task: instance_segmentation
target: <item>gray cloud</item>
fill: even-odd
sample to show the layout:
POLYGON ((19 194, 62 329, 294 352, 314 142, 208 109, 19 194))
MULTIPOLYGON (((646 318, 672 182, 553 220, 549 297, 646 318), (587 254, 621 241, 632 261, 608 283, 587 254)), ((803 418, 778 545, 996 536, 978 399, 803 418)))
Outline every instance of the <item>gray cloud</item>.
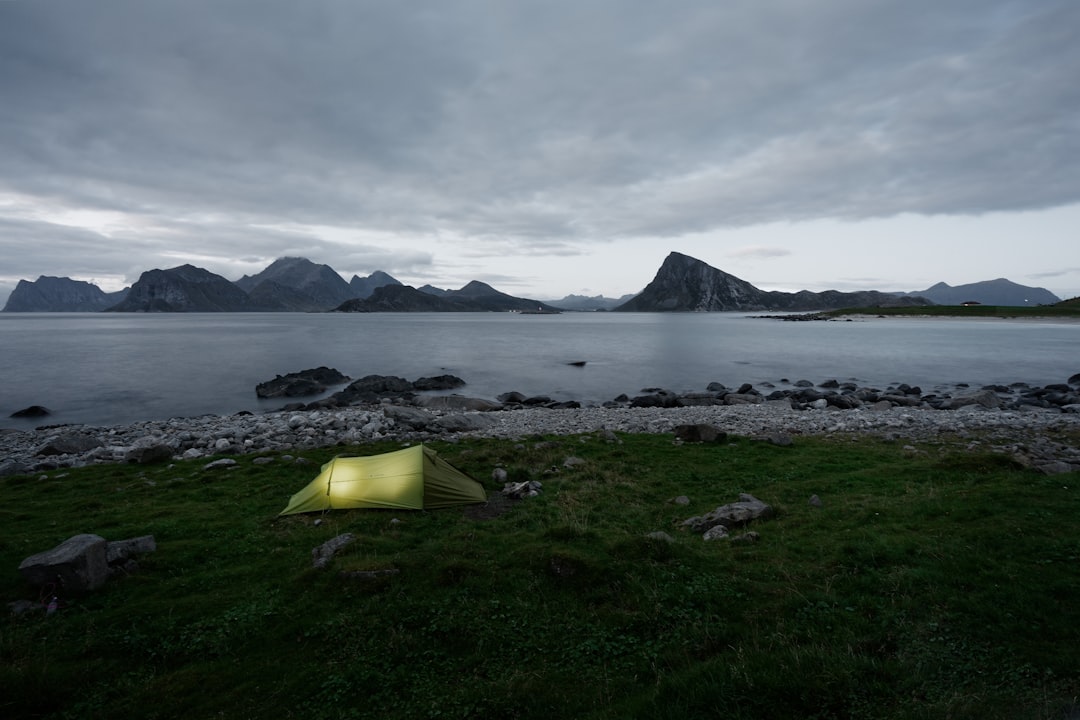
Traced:
POLYGON ((791 255, 791 251, 785 248, 761 246, 748 246, 735 249, 726 254, 730 257, 755 258, 770 258, 783 257, 791 255))
POLYGON ((422 276, 432 253, 410 246, 410 236, 469 238, 471 253, 580 254, 585 243, 677 235, 780 221, 882 218, 902 213, 965 214, 1046 208, 1080 201, 1080 46, 1071 35, 1080 24, 1080 4, 1066 0, 1023 1, 888 2, 760 0, 657 3, 620 0, 508 3, 486 0, 380 3, 349 0, 191 0, 149 3, 142 0, 44 0, 0 3, 0 189, 42 205, 123 212, 146 226, 97 236, 8 215, 53 256, 51 263, 16 233, 0 238, 7 276, 54 264, 56 257, 81 256, 79 268, 123 268, 181 250, 206 259, 209 269, 250 271, 281 254, 304 254, 356 272, 410 270, 422 276), (299 228, 306 224, 358 229, 398 240, 327 241, 299 228))

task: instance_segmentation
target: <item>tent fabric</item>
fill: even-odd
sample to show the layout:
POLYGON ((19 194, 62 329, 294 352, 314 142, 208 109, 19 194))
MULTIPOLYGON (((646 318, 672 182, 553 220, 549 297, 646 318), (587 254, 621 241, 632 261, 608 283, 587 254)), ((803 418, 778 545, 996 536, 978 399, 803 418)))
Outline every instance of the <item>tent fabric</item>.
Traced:
POLYGON ((304 488, 295 494, 280 515, 287 515, 336 509, 365 508, 400 509, 434 509, 466 504, 486 502, 486 494, 481 484, 440 457, 435 450, 421 444, 401 450, 374 456, 360 457, 337 457, 322 466, 320 474, 304 488))

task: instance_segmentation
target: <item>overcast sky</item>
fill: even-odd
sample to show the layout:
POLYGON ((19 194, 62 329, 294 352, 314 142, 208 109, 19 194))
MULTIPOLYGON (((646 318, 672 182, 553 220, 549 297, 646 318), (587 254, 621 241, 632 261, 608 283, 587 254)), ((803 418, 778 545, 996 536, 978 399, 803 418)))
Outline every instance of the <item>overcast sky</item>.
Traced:
POLYGON ((954 285, 1003 277, 1070 297, 1080 295, 1080 6, 1076 0, 408 0, 0 0, 0 306, 18 280, 53 275, 94 281, 109 291, 131 284, 143 271, 191 263, 233 279, 258 272, 279 256, 302 256, 331 266, 347 279, 382 269, 407 284, 458 288, 474 278, 516 296, 548 299, 572 293, 615 297, 643 289, 671 250, 692 256, 768 290, 918 290, 942 280, 954 285))

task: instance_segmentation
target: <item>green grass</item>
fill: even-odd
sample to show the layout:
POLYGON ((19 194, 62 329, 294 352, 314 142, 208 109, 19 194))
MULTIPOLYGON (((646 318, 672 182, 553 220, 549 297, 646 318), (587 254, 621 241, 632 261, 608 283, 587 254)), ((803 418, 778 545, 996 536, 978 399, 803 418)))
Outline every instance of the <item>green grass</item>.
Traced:
MULTIPOLYGON (((433 445, 445 458, 484 482, 499 464, 515 479, 539 479, 545 490, 492 520, 473 520, 460 510, 411 513, 355 511, 277 518, 289 498, 339 449, 302 452, 314 465, 241 463, 232 471, 204 472, 200 461, 153 467, 107 466, 0 479, 4 505, 0 513, 0 587, 4 599, 37 598, 15 571, 21 559, 85 531, 116 539, 153 533, 159 549, 142 560, 140 571, 83 598, 66 598, 59 613, 7 616, 0 625, 0 718, 707 718, 1061 718, 1080 693, 1080 476, 1039 476, 996 454, 970 454, 944 440, 914 453, 876 439, 800 439, 786 448, 738 438, 721 445, 674 445, 670 436, 625 435, 617 446, 589 436, 512 441, 488 440, 433 445), (755 525, 757 544, 707 543, 678 529, 681 520, 734 500, 747 491, 777 508, 776 518, 755 525), (345 531, 358 536, 324 571, 311 569, 311 548, 345 531), (339 570, 399 569, 372 581, 345 580, 339 570), (644 537, 657 529, 670 533, 673 544, 644 537), (571 454, 587 461, 568 470, 562 461, 571 454), (668 501, 679 494, 692 499, 687 508, 668 501), (821 509, 807 504, 812 493, 824 500, 821 509)), ((400 447, 384 444, 349 449, 368 454, 400 447)))

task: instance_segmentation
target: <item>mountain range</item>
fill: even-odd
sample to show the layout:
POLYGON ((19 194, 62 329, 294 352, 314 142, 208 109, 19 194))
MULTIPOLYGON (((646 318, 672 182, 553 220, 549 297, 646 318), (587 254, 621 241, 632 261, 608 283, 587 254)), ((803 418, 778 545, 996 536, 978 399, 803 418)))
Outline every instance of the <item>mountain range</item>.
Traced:
POLYGON ((653 280, 640 293, 615 299, 569 295, 562 300, 543 301, 511 296, 476 280, 455 291, 428 286, 413 289, 380 270, 365 278, 354 275, 348 283, 329 266, 294 257, 278 258, 262 272, 233 281, 191 264, 144 272, 128 290, 107 294, 91 283, 43 275, 33 282, 20 280, 2 312, 68 312, 91 311, 134 312, 538 312, 601 310, 642 312, 733 311, 810 311, 852 307, 899 305, 980 303, 998 305, 1049 304, 1059 299, 1044 288, 1030 288, 1002 279, 954 287, 941 282, 922 292, 896 293, 873 291, 778 292, 764 290, 691 257, 673 251, 667 256, 653 280))

